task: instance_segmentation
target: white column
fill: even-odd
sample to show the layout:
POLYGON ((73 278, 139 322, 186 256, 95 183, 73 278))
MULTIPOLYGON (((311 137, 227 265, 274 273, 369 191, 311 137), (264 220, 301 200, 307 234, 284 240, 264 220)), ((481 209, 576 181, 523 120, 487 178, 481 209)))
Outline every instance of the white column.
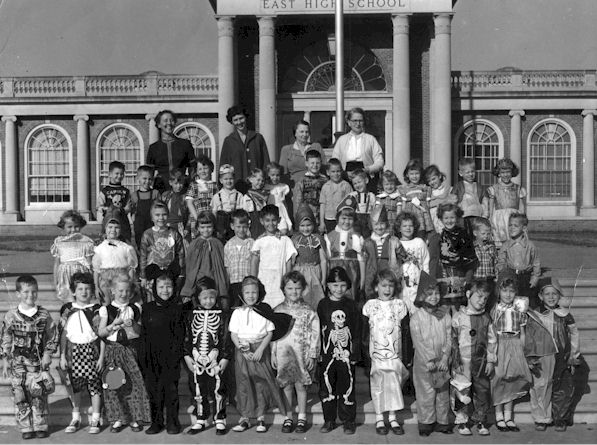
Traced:
POLYGON ((89 132, 88 123, 89 115, 75 115, 73 119, 77 122, 77 162, 76 166, 77 184, 77 201, 76 208, 83 216, 89 218, 90 212, 90 188, 89 190, 90 169, 89 132))
POLYGON ((274 18, 270 16, 258 17, 259 31, 259 131, 263 136, 267 144, 269 155, 271 160, 277 160, 276 137, 276 108, 275 51, 275 31, 274 18))
MULTIPOLYGON (((234 61, 234 25, 233 18, 229 16, 222 16, 217 18, 218 28, 218 129, 219 151, 216 157, 218 163, 222 144, 224 139, 231 129, 226 117, 228 108, 234 105, 235 98, 234 61)), ((216 172, 218 167, 216 165, 216 172)))
MULTIPOLYGON (((510 139, 510 159, 517 165, 519 169, 522 169, 522 134, 521 119, 525 114, 525 110, 512 110, 508 113, 511 118, 510 139)), ((520 181, 522 182, 522 177, 519 177, 520 181)))
POLYGON ((434 114, 431 116, 433 128, 432 132, 433 138, 430 149, 430 161, 438 166, 446 175, 449 184, 451 181, 452 170, 451 165, 452 158, 451 127, 451 24, 452 14, 439 14, 434 16, 435 41, 434 54, 434 73, 435 81, 432 89, 434 114))
POLYGON ((386 167, 396 172, 402 172, 410 158, 410 74, 409 51, 409 15, 392 15, 393 27, 393 62, 392 137, 392 146, 386 145, 385 159, 386 167))
POLYGON ((582 110, 583 122, 583 152, 582 187, 583 191, 582 200, 582 208, 595 208, 595 197, 594 193, 595 181, 595 151, 594 128, 594 116, 597 112, 597 110, 582 110))
POLYGON ((17 134, 16 123, 17 119, 16 116, 3 116, 1 121, 5 122, 4 171, 5 178, 6 204, 4 214, 0 216, 0 221, 5 222, 16 222, 19 218, 20 214, 19 209, 19 178, 18 153, 17 134))
POLYGON ((156 122, 155 119, 157 115, 155 114, 148 114, 144 117, 148 122, 149 145, 150 145, 159 140, 159 130, 156 126, 156 122))

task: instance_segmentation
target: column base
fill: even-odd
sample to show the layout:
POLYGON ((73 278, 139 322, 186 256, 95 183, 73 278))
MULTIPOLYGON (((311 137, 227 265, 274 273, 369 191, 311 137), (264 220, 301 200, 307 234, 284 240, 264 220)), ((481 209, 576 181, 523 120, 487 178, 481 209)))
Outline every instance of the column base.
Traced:
POLYGON ((22 220, 21 216, 19 212, 12 212, 6 211, 8 212, 0 212, 0 224, 9 224, 16 223, 22 220))
POLYGON ((592 217, 597 218, 597 207, 595 206, 587 206, 585 207, 581 207, 580 210, 580 216, 587 217, 592 217))

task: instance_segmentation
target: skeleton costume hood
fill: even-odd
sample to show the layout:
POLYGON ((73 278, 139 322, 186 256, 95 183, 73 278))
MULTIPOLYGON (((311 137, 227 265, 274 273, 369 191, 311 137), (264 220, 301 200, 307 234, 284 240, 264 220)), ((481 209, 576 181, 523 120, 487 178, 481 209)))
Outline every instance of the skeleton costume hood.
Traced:
MULTIPOLYGON (((291 315, 282 313, 275 313, 271 307, 271 306, 263 302, 265 295, 265 289, 260 280, 258 285, 259 293, 258 301, 249 308, 273 323, 275 327, 271 341, 275 341, 285 336, 290 330, 292 326, 293 318, 291 315)), ((241 291, 240 299, 244 305, 246 305, 241 291)))

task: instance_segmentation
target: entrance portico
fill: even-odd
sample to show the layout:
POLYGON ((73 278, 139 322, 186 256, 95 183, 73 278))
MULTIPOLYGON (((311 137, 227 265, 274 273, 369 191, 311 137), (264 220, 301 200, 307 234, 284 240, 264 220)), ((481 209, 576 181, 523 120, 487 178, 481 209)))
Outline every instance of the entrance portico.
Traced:
MULTIPOLYGON (((376 135, 369 122, 366 130, 377 137, 385 151, 386 167, 400 174, 411 157, 422 157, 427 163, 434 162, 450 177, 451 171, 451 80, 450 49, 452 0, 343 0, 346 17, 345 66, 345 110, 357 105, 374 113, 376 135), (426 27, 426 41, 419 52, 413 50, 412 27, 426 27), (413 112, 421 118, 413 122, 413 112), (376 26, 367 25, 373 20, 376 26)), ((277 159, 280 147, 292 141, 293 136, 288 126, 291 121, 305 117, 318 127, 330 127, 323 136, 312 131, 312 139, 320 141, 328 149, 333 143, 331 118, 328 126, 316 122, 321 111, 335 120, 335 58, 329 42, 335 38, 333 28, 334 0, 220 0, 215 3, 219 23, 232 23, 236 20, 249 21, 256 17, 258 36, 258 54, 239 54, 235 57, 255 57, 256 79, 245 80, 255 91, 256 129, 264 135, 272 159, 277 159)), ((236 46, 228 40, 236 35, 221 32, 219 36, 219 68, 236 66, 234 52, 227 49, 236 46)), ((238 84, 242 96, 243 75, 219 70, 220 89, 238 84)), ((224 104, 220 103, 220 130, 225 125, 224 104)), ((223 135, 232 129, 229 125, 223 135)))

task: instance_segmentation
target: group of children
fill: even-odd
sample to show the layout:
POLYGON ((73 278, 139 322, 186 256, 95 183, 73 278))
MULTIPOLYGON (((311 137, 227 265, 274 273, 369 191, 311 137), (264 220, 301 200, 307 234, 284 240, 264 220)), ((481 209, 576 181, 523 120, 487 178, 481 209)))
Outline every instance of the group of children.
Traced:
POLYGON ((258 433, 267 431, 264 414, 275 406, 285 415, 282 432, 307 431, 307 387, 317 381, 324 419, 323 433, 335 429, 337 417, 348 435, 356 430, 355 364, 359 363, 369 371, 377 434, 404 434, 396 413, 404 408, 403 386, 410 380, 414 386, 420 435, 452 432, 447 415, 453 410, 459 434, 470 435, 473 424, 481 435, 489 435, 488 422, 493 405, 497 429, 517 432, 512 403, 530 390, 532 414, 540 431, 553 421, 559 431, 571 423, 572 373, 580 358, 578 330, 569 311, 557 305, 563 293, 555 278, 541 278, 537 249, 528 238, 523 189, 511 181, 518 168, 507 158, 496 164, 497 183, 485 191, 477 182, 473 160, 459 161, 460 181, 452 189, 436 166, 423 167, 419 160, 410 161, 404 173, 404 185, 391 170, 384 172, 378 191, 363 170, 351 171, 346 182, 340 161, 331 158, 327 167, 329 178, 321 174, 321 154, 315 150, 306 152, 306 173, 291 193, 280 166, 271 162, 265 172, 253 168, 247 195, 236 191, 233 167, 219 166, 220 191, 211 180, 213 165, 208 158, 199 158, 193 184, 185 191, 183 172, 172 170, 169 190, 159 198, 151 187, 152 170, 139 167, 139 191, 132 195, 121 183, 125 171, 121 163, 110 163, 110 184, 102 188, 103 239, 98 245, 79 232, 86 222, 76 211, 65 212, 59 224, 65 233, 54 241, 56 295, 65 302, 57 325, 36 302, 37 284, 30 275, 17 279, 18 308, 8 312, 1 329, 5 376, 10 371, 18 421, 24 439, 47 436, 47 399, 51 378, 47 370, 53 353, 60 350, 60 364, 74 409, 67 433, 81 428, 81 391, 86 388, 91 396, 89 432, 98 434, 103 411, 113 433, 127 427, 148 433, 180 433, 178 385, 182 365, 189 372, 191 435, 203 431, 213 416, 216 434, 226 434, 226 405, 233 402, 241 417, 233 430, 242 433, 256 420, 258 433), (295 393, 298 407, 297 422, 293 419, 295 393))

